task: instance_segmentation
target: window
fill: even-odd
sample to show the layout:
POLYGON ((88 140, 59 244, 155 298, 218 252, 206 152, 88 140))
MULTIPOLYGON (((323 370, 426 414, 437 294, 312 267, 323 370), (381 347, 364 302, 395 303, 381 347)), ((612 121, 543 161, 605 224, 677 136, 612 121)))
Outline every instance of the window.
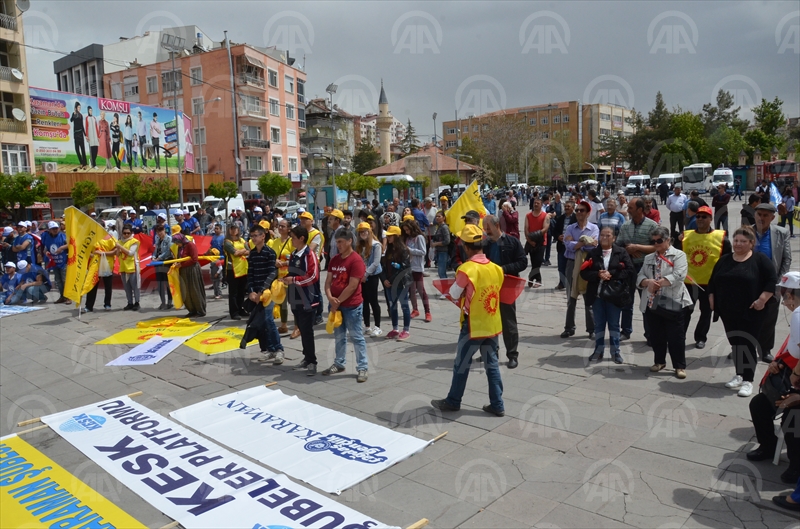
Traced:
POLYGON ((559 130, 555 130, 553 133, 553 137, 555 138, 559 137, 560 133, 559 135, 560 131, 559 130))
POLYGON ((554 116, 553 117, 553 121, 552 119, 553 124, 557 124, 561 122, 561 117, 560 115, 556 115, 554 116))
POLYGON ((75 93, 80 94, 84 94, 81 74, 81 70, 73 70, 74 87, 75 93))
POLYGON ((192 98, 193 114, 196 116, 204 114, 204 110, 203 99, 202 97, 198 98, 192 98))
POLYGON ((122 87, 121 83, 110 82, 111 88, 111 98, 117 100, 121 100, 122 98, 122 87))
POLYGON ((172 71, 162 72, 161 76, 162 78, 162 92, 170 92, 182 90, 182 76, 180 70, 176 70, 172 71))
POLYGON ((272 156, 272 171, 280 174, 283 171, 282 166, 282 158, 279 156, 272 156))
POLYGON ((278 86, 278 72, 274 70, 268 69, 268 84, 273 87, 277 88, 278 86))
POLYGON ((298 162, 297 158, 289 157, 289 171, 292 172, 297 172, 298 170, 298 162))
MULTIPOLYGON (((162 107, 172 110, 174 110, 174 102, 172 98, 168 98, 163 101, 162 107)), ((177 110, 182 113, 184 109, 183 101, 183 97, 178 97, 177 100, 178 106, 177 110)))
POLYGON ((206 144, 206 131, 205 126, 201 128, 194 128, 194 145, 202 145, 206 144))
POLYGON ((202 67, 195 67, 190 69, 191 85, 194 86, 202 84, 202 67))
POLYGON ((89 85, 89 95, 97 96, 98 94, 97 84, 98 84, 97 74, 97 70, 95 65, 89 66, 89 75, 88 79, 89 85))
POLYGON ((271 127, 270 129, 271 133, 271 137, 270 137, 272 145, 273 144, 280 144, 281 142, 281 137, 280 128, 275 127, 271 127))
POLYGON ((251 171, 259 171, 263 169, 262 164, 262 158, 259 156, 246 156, 245 158, 246 166, 246 170, 251 171))
POLYGON ((564 123, 568 123, 569 121, 569 117, 568 115, 564 115, 563 117, 562 115, 562 122, 564 123))
POLYGON ((288 103, 286 105, 286 119, 289 120, 294 120, 295 118, 295 106, 288 103))
POLYGON ((199 166, 198 170, 204 173, 208 173, 208 158, 204 156, 203 157, 199 159, 199 166))
POLYGON ((542 134, 542 138, 545 139, 549 139, 549 133, 547 132, 543 132, 542 134))
POLYGON ((254 96, 245 95, 242 97, 244 102, 245 112, 250 113, 256 114, 262 116, 261 100, 254 96))
POLYGON ((615 126, 619 126, 621 127, 623 123, 623 119, 621 115, 614 115, 613 118, 613 123, 615 126))
POLYGON ((614 136, 618 137, 622 137, 622 131, 617 130, 613 131, 614 135, 614 136))
POLYGON ((7 92, 2 92, 2 106, 0 109, 0 118, 13 119, 14 99, 14 94, 7 92))
POLYGON ((298 119, 298 126, 301 128, 306 128, 305 113, 305 108, 301 107, 297 109, 298 116, 297 121, 298 119))
POLYGON ((286 92, 290 93, 294 93, 294 78, 290 76, 286 75, 285 76, 284 87, 286 92))
POLYGON ((469 133, 469 127, 467 126, 465 127, 463 127, 462 132, 465 133, 469 133))
POLYGON ((158 91, 157 77, 153 76, 146 78, 147 86, 147 93, 150 94, 157 93, 158 91))
POLYGON ((483 124, 482 127, 483 130, 487 130, 488 128, 488 124, 483 124))
POLYGON ((124 86, 124 95, 127 97, 134 96, 139 94, 138 77, 133 76, 124 78, 123 82, 124 86))
POLYGON ((59 88, 61 91, 65 91, 67 92, 71 91, 69 88, 68 75, 66 74, 62 74, 61 77, 61 84, 59 88))
POLYGON ((4 144, 2 146, 2 162, 5 173, 13 175, 22 172, 30 172, 31 170, 28 161, 28 151, 26 145, 4 144))
POLYGON ((269 101, 269 111, 271 115, 276 116, 280 116, 280 104, 279 100, 270 98, 269 101))
POLYGON ((447 141, 445 146, 446 146, 447 149, 451 148, 455 148, 457 146, 457 142, 455 141, 447 141))
POLYGON ((612 130, 604 128, 600 128, 599 131, 599 135, 602 136, 610 136, 612 130))
POLYGON ((297 79, 297 99, 298 103, 305 103, 305 81, 300 79, 297 79))
POLYGON ((261 140, 262 138, 262 131, 261 127, 257 126, 246 126, 246 130, 244 132, 244 139, 261 140))
POLYGON ((297 146, 296 135, 296 131, 291 129, 287 129, 287 146, 290 147, 295 147, 297 146))
POLYGON ((532 126, 536 126, 537 123, 537 119, 535 118, 530 118, 529 121, 529 125, 532 126))
POLYGON ((475 124, 477 125, 473 125, 473 132, 478 132, 479 130, 479 125, 475 124))
POLYGON ((545 116, 541 118, 540 121, 541 124, 544 125, 548 124, 548 118, 549 117, 545 116))
POLYGON ((611 120, 611 116, 609 114, 600 112, 600 120, 609 121, 611 120))
POLYGON ((450 135, 455 135, 456 133, 456 128, 448 128, 447 130, 447 134, 450 135))

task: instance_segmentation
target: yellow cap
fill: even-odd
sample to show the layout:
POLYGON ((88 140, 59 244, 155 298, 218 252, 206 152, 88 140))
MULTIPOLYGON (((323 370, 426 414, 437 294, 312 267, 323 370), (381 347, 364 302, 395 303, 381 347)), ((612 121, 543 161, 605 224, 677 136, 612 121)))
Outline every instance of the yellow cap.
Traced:
POLYGON ((471 224, 465 226, 459 234, 459 238, 465 242, 470 243, 480 242, 483 237, 483 233, 480 227, 471 224))
POLYGON ((342 211, 338 209, 334 209, 330 212, 330 216, 332 216, 336 217, 341 220, 345 219, 344 218, 344 215, 342 211))
POLYGON ((406 215, 401 219, 404 221, 410 221, 408 220, 414 221, 415 219, 416 218, 412 215, 406 215))
POLYGON ((440 196, 440 201, 448 202, 449 201, 447 197, 446 196, 442 196, 441 198, 440 196))
POLYGON ((357 231, 360 231, 365 230, 369 231, 371 230, 371 226, 366 222, 360 222, 357 227, 357 231))
POLYGON ((310 220, 314 220, 314 218, 312 214, 310 212, 306 211, 299 215, 299 218, 309 219, 310 220))
POLYGON ((395 226, 391 226, 386 229, 386 235, 389 236, 389 235, 394 236, 399 236, 401 235, 401 231, 399 227, 395 226))
POLYGON ((177 224, 176 224, 171 227, 171 234, 174 234, 182 232, 181 231, 181 226, 177 224))
POLYGON ((269 221, 265 220, 260 220, 262 221, 259 221, 258 225, 262 227, 266 230, 268 230, 270 229, 270 225, 269 221))

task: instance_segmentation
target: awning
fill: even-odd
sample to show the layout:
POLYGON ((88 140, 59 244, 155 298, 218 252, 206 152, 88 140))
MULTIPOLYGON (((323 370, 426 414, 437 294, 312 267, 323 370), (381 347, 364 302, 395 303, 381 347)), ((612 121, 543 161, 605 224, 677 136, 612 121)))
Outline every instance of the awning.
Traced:
POLYGON ((246 55, 243 55, 244 59, 250 64, 257 67, 264 69, 266 69, 265 65, 259 60, 251 57, 245 54, 246 55))

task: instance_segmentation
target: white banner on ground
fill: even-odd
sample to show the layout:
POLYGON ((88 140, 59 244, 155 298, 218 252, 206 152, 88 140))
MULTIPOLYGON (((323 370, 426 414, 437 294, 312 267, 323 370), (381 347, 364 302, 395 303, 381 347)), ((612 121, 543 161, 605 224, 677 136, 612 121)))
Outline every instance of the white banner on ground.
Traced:
POLYGON ((159 336, 155 336, 146 342, 135 347, 126 353, 113 360, 105 365, 108 366, 152 365, 158 362, 184 342, 188 337, 183 337, 163 338, 159 336))
POLYGON ((0 318, 14 315, 26 313, 43 309, 44 307, 33 306, 29 305, 5 305, 0 302, 0 318))
POLYGON ((280 527, 337 528, 385 527, 385 525, 291 481, 285 476, 274 473, 229 451, 126 397, 121 397, 43 417, 42 421, 93 461, 156 508, 188 529, 280 527))
POLYGON ((214 398, 172 412, 171 416, 207 436, 257 460, 327 492, 337 494, 402 460, 424 449, 430 442, 397 432, 284 394, 279 390, 271 390, 260 386, 235 393, 214 398))

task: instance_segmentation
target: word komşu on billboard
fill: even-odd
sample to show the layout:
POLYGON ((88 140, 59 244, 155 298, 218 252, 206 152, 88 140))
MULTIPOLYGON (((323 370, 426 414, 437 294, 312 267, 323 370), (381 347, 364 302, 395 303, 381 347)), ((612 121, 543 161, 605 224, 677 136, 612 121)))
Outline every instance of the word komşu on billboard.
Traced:
MULTIPOLYGON (((106 161, 115 166, 114 157, 128 165, 128 158, 135 153, 141 158, 147 144, 157 149, 164 146, 173 155, 179 151, 183 166, 190 171, 194 170, 191 135, 191 120, 180 111, 176 123, 174 110, 136 103, 36 88, 29 88, 34 155, 37 161, 57 162, 67 166, 107 167, 106 161), (115 126, 119 127, 119 145, 113 145, 111 133, 115 126)), ((166 159, 161 151, 159 163, 176 167, 177 161, 174 157, 166 159)))

